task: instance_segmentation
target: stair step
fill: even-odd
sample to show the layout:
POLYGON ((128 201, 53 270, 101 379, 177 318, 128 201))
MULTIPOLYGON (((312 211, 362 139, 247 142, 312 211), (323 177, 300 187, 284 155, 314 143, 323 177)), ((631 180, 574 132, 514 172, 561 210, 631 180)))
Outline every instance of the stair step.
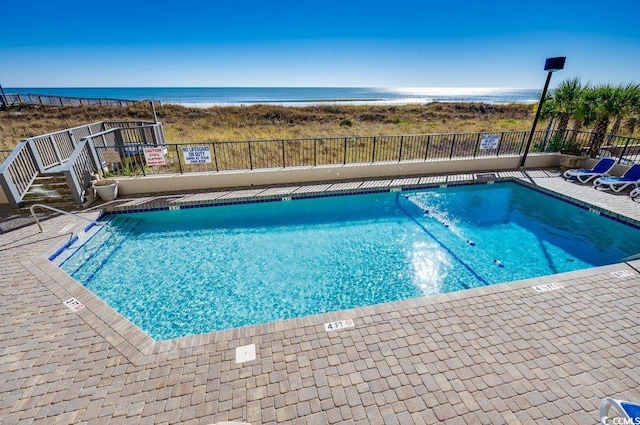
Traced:
MULTIPOLYGON (((77 204, 73 203, 46 203, 46 205, 65 211, 70 212, 81 211, 77 204)), ((14 209, 14 212, 21 214, 30 214, 30 209, 33 204, 27 204, 25 203, 22 208, 14 209)), ((50 211, 41 209, 36 209, 35 212, 39 214, 44 211, 47 214, 56 214, 50 211)))
POLYGON ((36 176, 36 180, 45 181, 54 181, 61 180, 59 181, 64 181, 67 179, 63 176, 65 175, 49 175, 45 176, 41 175, 37 177, 36 176))
POLYGON ((66 181, 44 181, 46 182, 35 180, 32 184, 32 186, 49 187, 66 187, 67 185, 66 181))
POLYGON ((15 211, 22 212, 29 212, 30 207, 35 204, 42 204, 51 206, 66 211, 75 211, 80 208, 73 199, 70 187, 68 187, 65 176, 48 175, 46 176, 40 176, 36 178, 23 198, 23 207, 15 211))
POLYGON ((71 192, 68 187, 55 189, 55 190, 43 188, 36 187, 31 189, 25 194, 25 198, 27 197, 50 198, 58 198, 66 196, 70 196, 71 192))

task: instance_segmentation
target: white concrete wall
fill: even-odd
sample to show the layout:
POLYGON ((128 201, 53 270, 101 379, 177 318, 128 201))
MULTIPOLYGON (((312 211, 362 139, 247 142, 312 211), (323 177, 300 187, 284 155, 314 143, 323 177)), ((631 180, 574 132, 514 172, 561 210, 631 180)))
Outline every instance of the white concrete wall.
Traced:
MULTIPOLYGON (((520 157, 504 158, 459 159, 423 162, 405 162, 401 163, 345 165, 310 167, 301 167, 280 169, 234 171, 203 173, 194 173, 179 175, 161 175, 141 177, 119 178, 119 193, 123 195, 225 188, 264 185, 274 185, 349 180, 369 178, 380 178, 438 174, 491 171, 518 169, 520 157)), ((558 165, 560 156, 555 154, 529 156, 526 165, 533 168, 553 167, 558 165)))
MULTIPOLYGON (((177 191, 182 191, 263 185, 306 183, 374 178, 379 178, 473 172, 493 171, 517 169, 521 158, 516 156, 505 158, 485 158, 444 160, 440 161, 337 165, 333 166, 303 167, 280 169, 232 171, 219 172, 157 175, 119 178, 119 193, 123 195, 177 191)), ((557 167, 561 157, 557 154, 543 154, 541 155, 528 155, 526 164, 527 168, 557 167)), ((8 204, 6 196, 0 190, 0 204, 8 204)))

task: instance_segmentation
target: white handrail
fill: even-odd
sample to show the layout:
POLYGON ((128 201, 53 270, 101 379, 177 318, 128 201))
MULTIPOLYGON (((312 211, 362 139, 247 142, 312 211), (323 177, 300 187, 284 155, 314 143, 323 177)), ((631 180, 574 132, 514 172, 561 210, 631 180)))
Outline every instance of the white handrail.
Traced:
POLYGON ((79 215, 77 213, 73 213, 58 209, 57 208, 42 204, 35 204, 30 207, 30 211, 36 222, 41 232, 43 232, 43 230, 38 217, 37 216, 34 211, 34 208, 38 207, 48 209, 60 213, 75 217, 80 218, 96 225, 100 225, 108 227, 112 227, 107 223, 101 223, 79 215))

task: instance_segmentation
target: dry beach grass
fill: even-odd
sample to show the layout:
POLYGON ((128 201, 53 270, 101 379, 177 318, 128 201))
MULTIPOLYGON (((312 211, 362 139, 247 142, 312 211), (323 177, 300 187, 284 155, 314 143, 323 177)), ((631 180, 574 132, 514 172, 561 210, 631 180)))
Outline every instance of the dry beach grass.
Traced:
MULTIPOLYGON (((327 137, 361 136, 523 130, 531 128, 532 106, 523 104, 494 105, 475 103, 431 103, 422 105, 385 106, 327 105, 300 107, 288 107, 269 105, 238 106, 203 108, 191 108, 175 105, 163 105, 156 108, 158 118, 164 125, 167 143, 175 143, 327 137)), ((0 149, 12 149, 21 139, 91 122, 110 120, 152 120, 152 112, 149 104, 142 103, 126 108, 99 106, 30 107, 0 111, 0 149)))

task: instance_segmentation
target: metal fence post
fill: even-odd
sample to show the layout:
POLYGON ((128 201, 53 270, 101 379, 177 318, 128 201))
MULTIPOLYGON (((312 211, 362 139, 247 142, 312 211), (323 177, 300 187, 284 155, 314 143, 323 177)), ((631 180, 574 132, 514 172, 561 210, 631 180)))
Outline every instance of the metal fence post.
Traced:
POLYGON ((426 161, 428 157, 429 146, 430 142, 431 135, 427 135, 425 147, 425 153, 424 160, 426 161))
POLYGON ((183 174, 183 170, 181 161, 179 151, 179 145, 176 144, 175 146, 176 150, 176 155, 179 167, 180 173, 181 174, 183 174))
POLYGON ((399 149, 398 162, 401 162, 402 158, 403 148, 403 144, 404 136, 401 136, 399 149))
POLYGON ((500 142, 498 143, 498 147, 496 151, 496 157, 499 157, 499 155, 502 145, 504 141, 504 132, 501 132, 500 135, 500 142))
POLYGON ((250 163, 250 169, 253 170, 253 164, 252 155, 251 146, 251 142, 247 142, 248 146, 249 159, 250 163))
POLYGON ((376 137, 374 137, 373 140, 372 154, 372 158, 371 162, 373 163, 375 162, 375 158, 376 142, 376 137))
POLYGON ((344 141, 344 151, 343 164, 345 164, 346 166, 347 150, 347 139, 345 136, 344 141))
POLYGON ((620 163, 626 153, 627 149, 628 146, 630 141, 630 137, 627 137, 627 140, 623 149, 619 156, 618 161, 618 163, 620 163))
POLYGON ((216 172, 219 172, 218 159, 217 157, 216 144, 215 142, 212 142, 213 151, 215 167, 216 168, 216 172))
POLYGON ((523 133, 523 137, 519 147, 518 149, 518 153, 519 155, 522 154, 524 145, 525 142, 527 137, 527 132, 523 133))
POLYGON ((476 158, 478 149, 480 142, 482 134, 483 133, 478 133, 475 146, 474 149, 473 158, 476 158))
POLYGON ((450 157, 448 157, 452 160, 455 147, 456 138, 456 134, 454 134, 453 136, 452 145, 451 143, 450 157))
POLYGON ((282 157, 282 168, 286 168, 285 153, 284 141, 281 141, 282 157))

